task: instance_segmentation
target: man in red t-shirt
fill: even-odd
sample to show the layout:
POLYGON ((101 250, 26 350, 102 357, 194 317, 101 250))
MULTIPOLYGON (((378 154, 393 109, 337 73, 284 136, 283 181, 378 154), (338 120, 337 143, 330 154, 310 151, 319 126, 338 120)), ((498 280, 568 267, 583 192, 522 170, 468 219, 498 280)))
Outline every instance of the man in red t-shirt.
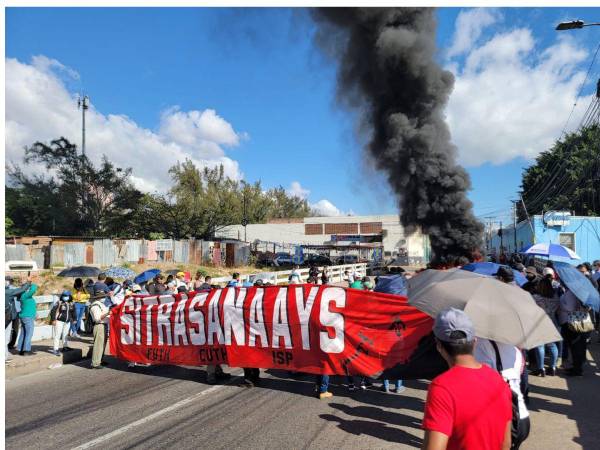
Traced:
POLYGON ((443 311, 437 316, 433 331, 436 338, 437 349, 451 368, 434 379, 429 387, 423 424, 426 433, 422 449, 430 450, 463 449, 492 450, 509 449, 511 444, 511 427, 512 411, 511 392, 509 386, 496 371, 478 362, 473 355, 475 341, 474 328, 470 319, 463 311, 452 308, 443 311))

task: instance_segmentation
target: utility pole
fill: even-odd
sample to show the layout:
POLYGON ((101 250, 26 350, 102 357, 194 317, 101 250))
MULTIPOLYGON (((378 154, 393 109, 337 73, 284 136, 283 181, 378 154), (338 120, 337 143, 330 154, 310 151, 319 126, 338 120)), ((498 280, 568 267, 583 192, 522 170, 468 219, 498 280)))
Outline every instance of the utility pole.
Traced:
POLYGON ((503 254, 504 250, 503 249, 503 236, 502 221, 500 221, 500 228, 498 233, 500 237, 500 254, 503 254))
POLYGON ((514 241, 514 252, 512 253, 517 253, 517 204, 518 200, 511 200, 513 203, 513 221, 514 241))
POLYGON ((82 99, 81 95, 78 100, 78 108, 82 108, 82 156, 85 156, 85 117, 86 111, 89 107, 89 97, 85 94, 82 99))
POLYGON ((246 228, 248 223, 247 216, 247 208, 246 193, 244 189, 243 194, 243 215, 242 224, 244 228, 244 242, 247 242, 247 228, 246 228))

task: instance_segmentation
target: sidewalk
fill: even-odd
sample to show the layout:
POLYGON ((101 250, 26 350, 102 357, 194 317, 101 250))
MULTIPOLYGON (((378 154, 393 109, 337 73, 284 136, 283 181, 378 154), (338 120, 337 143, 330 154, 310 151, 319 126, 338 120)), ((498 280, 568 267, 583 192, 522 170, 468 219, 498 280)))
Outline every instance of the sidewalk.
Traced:
POLYGON ((531 435, 522 446, 522 450, 571 449, 588 449, 597 448, 600 441, 600 378, 600 348, 599 337, 598 333, 593 333, 592 342, 588 347, 588 362, 584 370, 584 377, 566 377, 562 375, 553 377, 547 376, 543 378, 533 376, 529 376, 530 392, 531 435))
POLYGON ((59 357, 48 352, 53 349, 53 339, 44 340, 32 343, 32 351, 37 354, 20 356, 16 349, 10 349, 12 362, 5 364, 5 379, 11 379, 23 375, 47 369, 57 368, 64 364, 74 363, 86 358, 90 358, 93 345, 93 340, 92 336, 83 336, 82 334, 81 338, 69 338, 68 345, 72 350, 62 353, 59 357))

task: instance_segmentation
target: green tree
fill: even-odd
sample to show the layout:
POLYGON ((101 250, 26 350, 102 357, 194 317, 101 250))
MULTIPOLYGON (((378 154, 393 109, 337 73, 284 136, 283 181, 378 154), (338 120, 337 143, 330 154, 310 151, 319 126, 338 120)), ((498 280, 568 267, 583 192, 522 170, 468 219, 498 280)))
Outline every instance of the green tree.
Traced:
POLYGON ((128 179, 132 169, 117 168, 104 156, 99 167, 95 167, 87 157, 77 154, 77 147, 62 136, 48 144, 38 142, 25 149, 25 164, 42 163, 50 176, 31 175, 19 166, 14 166, 9 169, 9 187, 6 191, 7 195, 7 213, 15 223, 15 227, 24 234, 117 235, 123 232, 135 214, 138 202, 143 195, 134 188, 128 179))
MULTIPOLYGON (((564 210, 573 211, 579 215, 600 215, 600 151, 600 125, 597 124, 567 135, 563 140, 558 140, 551 149, 540 154, 537 158, 535 164, 525 169, 522 178, 521 192, 527 211, 531 215, 550 210, 564 210)), ((525 213, 521 206, 519 214, 521 220, 525 219, 525 213)))

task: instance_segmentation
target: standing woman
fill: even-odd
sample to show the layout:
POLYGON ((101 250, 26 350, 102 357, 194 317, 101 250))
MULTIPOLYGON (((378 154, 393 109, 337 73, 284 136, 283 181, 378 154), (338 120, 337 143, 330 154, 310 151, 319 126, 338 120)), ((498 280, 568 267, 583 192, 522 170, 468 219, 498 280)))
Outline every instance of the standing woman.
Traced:
POLYGON ((36 303, 33 297, 38 287, 33 281, 38 277, 29 275, 28 280, 28 286, 27 291, 23 293, 20 300, 21 302, 21 310, 19 315, 21 326, 21 332, 19 336, 18 343, 19 355, 34 354, 31 350, 31 342, 34 329, 34 323, 36 315, 36 303))
POLYGON ((83 282, 81 278, 76 278, 74 283, 72 296, 75 312, 75 321, 71 323, 71 337, 80 337, 79 334, 82 318, 83 318, 90 295, 84 286, 83 282))
MULTIPOLYGON (((558 329, 558 323, 557 314, 560 304, 560 299, 558 293, 553 285, 551 276, 544 276, 536 285, 533 297, 537 305, 543 309, 558 329)), ((560 341, 536 347, 537 360, 538 366, 536 370, 532 372, 532 375, 542 376, 549 375, 555 375, 558 357, 561 349, 561 341, 560 341), (550 364, 547 372, 544 366, 545 350, 547 346, 550 351, 550 364)))

